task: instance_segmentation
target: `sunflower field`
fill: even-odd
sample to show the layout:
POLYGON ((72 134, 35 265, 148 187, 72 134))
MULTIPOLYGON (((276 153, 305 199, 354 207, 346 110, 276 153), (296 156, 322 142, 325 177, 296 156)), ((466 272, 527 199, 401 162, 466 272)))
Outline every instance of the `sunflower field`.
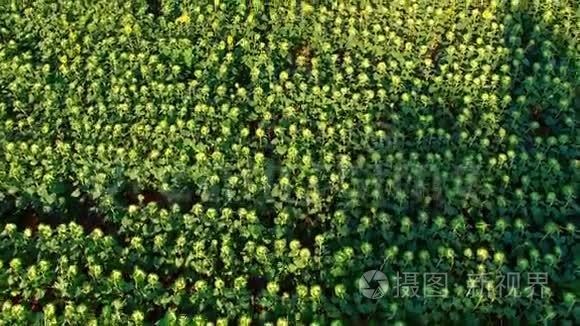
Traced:
POLYGON ((580 110, 580 2, 573 0, 226 1, 222 0, 0 0, 0 325, 580 325, 580 203, 580 136, 576 119, 580 110))

